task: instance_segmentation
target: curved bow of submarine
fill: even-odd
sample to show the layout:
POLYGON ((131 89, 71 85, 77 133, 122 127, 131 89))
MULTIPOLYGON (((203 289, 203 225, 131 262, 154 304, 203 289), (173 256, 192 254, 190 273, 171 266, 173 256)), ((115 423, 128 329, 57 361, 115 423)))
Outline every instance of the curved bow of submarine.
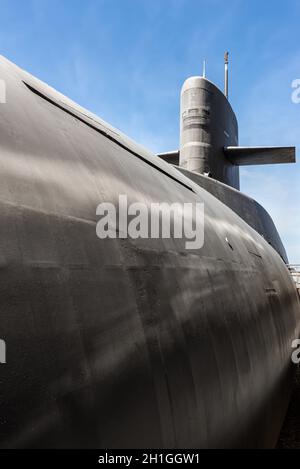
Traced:
POLYGON ((90 113, 2 58, 0 62, 1 77, 6 83, 7 103, 0 106, 0 155, 1 337, 7 345, 7 363, 0 366, 0 404, 1 408, 0 443, 1 448, 165 448, 270 447, 275 446, 288 403, 292 378, 291 343, 299 334, 300 305, 294 284, 282 257, 256 229, 205 187, 153 155, 90 113), (119 194, 126 194, 129 202, 142 201, 147 207, 156 202, 205 203, 204 247, 186 251, 184 240, 172 237, 165 239, 99 239, 96 235, 96 207, 103 201, 117 205, 119 194))

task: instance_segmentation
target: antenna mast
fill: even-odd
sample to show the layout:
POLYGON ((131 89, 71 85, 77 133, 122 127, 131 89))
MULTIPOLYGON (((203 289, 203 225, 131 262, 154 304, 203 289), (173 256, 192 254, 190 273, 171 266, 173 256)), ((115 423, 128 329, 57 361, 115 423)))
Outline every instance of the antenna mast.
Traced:
POLYGON ((225 52, 224 58, 225 74, 225 89, 224 93, 227 99, 228 99, 228 66, 229 58, 228 60, 229 54, 228 52, 225 52))
POLYGON ((203 60, 203 70, 202 77, 205 78, 206 78, 206 60, 203 60))

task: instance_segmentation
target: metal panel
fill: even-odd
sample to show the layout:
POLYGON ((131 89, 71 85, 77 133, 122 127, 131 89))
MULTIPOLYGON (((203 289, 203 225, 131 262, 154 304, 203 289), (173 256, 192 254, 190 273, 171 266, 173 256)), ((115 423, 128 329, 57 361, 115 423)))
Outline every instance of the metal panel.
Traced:
POLYGON ((295 163, 296 159, 296 152, 295 147, 229 147, 223 148, 226 155, 233 164, 238 166, 249 165, 274 164, 291 163, 295 163))

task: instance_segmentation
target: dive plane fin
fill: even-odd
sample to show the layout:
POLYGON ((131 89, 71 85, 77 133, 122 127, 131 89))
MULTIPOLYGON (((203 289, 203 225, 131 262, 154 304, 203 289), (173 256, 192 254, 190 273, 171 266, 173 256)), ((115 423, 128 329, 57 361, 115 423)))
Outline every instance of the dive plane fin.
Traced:
POLYGON ((171 164, 179 166, 179 150, 175 150, 177 151, 173 151, 161 153, 157 154, 158 157, 171 164))
POLYGON ((295 147, 240 147, 230 146, 223 149, 225 154, 232 164, 239 166, 248 165, 277 164, 284 163, 295 163, 296 159, 295 153, 295 147))

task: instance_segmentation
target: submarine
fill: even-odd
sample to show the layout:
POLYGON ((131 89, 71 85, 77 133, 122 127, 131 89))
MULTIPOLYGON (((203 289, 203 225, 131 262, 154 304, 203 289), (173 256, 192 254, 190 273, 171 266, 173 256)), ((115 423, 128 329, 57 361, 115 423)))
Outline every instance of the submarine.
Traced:
POLYGON ((295 161, 295 147, 238 147, 238 122, 228 99, 228 60, 225 56, 225 93, 204 76, 188 77, 181 90, 180 150, 155 155, 85 109, 4 58, 0 57, 0 79, 5 88, 5 99, 0 106, 0 292, 0 336, 6 346, 6 363, 0 365, 0 448, 7 448, 273 448, 276 444, 289 402, 295 368, 291 360, 292 342, 300 336, 300 305, 298 293, 289 271, 287 254, 271 217, 262 206, 239 190, 239 169, 241 165, 291 163, 295 161), (130 202, 142 201, 146 206, 158 203, 204 203, 204 245, 198 249, 187 250, 183 239, 174 237, 150 239, 122 237, 102 239, 96 236, 97 206, 108 201, 117 205, 119 194, 126 194, 130 202))

